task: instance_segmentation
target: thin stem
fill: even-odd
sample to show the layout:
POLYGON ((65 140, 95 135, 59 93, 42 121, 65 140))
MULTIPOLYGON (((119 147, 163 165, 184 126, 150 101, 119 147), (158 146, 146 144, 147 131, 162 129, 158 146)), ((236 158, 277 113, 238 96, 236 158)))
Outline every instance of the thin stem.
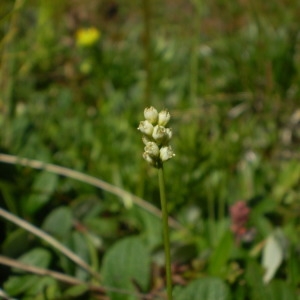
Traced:
POLYGON ((163 231, 163 235, 165 254, 165 260, 166 278, 167 288, 168 300, 172 300, 172 288, 171 267, 170 245, 169 235, 168 216, 167 206, 167 203, 165 193, 165 185, 164 178, 163 167, 162 167, 158 169, 159 181, 160 196, 162 213, 163 231))

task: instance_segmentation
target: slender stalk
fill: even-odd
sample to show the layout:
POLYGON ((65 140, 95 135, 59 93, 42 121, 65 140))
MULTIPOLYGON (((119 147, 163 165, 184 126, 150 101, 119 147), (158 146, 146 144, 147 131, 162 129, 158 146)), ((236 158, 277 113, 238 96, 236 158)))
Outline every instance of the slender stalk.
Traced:
POLYGON ((168 217, 167 204, 165 193, 165 184, 164 179, 163 166, 162 166, 158 169, 160 196, 162 213, 163 231, 164 248, 165 252, 165 259, 166 279, 168 299, 168 300, 172 300, 172 288, 171 267, 170 242, 169 235, 168 217))

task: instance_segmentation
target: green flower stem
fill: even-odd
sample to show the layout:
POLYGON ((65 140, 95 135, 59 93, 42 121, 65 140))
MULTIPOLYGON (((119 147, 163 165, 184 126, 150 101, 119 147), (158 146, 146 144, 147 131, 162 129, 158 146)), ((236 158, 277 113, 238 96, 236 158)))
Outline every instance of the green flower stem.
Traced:
POLYGON ((165 259, 166 279, 168 299, 168 300, 172 300, 172 288, 171 267, 170 245, 169 235, 168 216, 167 206, 167 203, 165 193, 165 188, 164 177, 163 166, 162 166, 158 169, 159 181, 160 196, 162 212, 163 230, 164 249, 165 251, 165 259))

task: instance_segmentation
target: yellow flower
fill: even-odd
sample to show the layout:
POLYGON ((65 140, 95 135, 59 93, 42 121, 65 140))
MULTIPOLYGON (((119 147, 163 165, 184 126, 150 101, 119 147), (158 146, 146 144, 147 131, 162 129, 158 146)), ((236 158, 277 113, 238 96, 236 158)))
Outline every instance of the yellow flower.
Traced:
POLYGON ((101 33, 97 28, 93 27, 88 27, 90 28, 82 28, 77 30, 76 35, 76 44, 79 46, 84 47, 88 47, 94 45, 99 39, 101 35, 101 33))

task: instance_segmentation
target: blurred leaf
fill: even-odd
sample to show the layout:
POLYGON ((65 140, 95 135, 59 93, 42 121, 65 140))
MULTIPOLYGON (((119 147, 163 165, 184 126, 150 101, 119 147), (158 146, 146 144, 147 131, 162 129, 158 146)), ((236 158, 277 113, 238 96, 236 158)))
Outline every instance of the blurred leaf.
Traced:
MULTIPOLYGON (((86 262, 89 263, 90 258, 89 257, 89 247, 87 239, 84 235, 84 234, 80 232, 72 231, 69 236, 64 239, 64 244, 77 255, 86 262)), ((59 259, 60 257, 60 263, 62 267, 66 273, 75 274, 75 277, 81 279, 81 280, 85 280, 88 278, 89 274, 84 270, 81 267, 77 266, 64 255, 60 254, 59 259)))
POLYGON ((52 235, 61 239, 65 237, 69 234, 73 224, 72 215, 70 209, 67 207, 60 207, 56 209, 50 212, 50 213, 46 218, 42 226, 43 229, 52 235))
MULTIPOLYGON (((103 281, 104 285, 113 287, 119 289, 127 290, 129 292, 134 292, 136 291, 133 284, 133 280, 145 291, 149 285, 150 275, 150 257, 147 249, 138 237, 130 237, 122 240, 113 245, 104 256, 101 275, 103 276, 103 281)), ((119 294, 116 292, 109 294, 111 300, 127 300, 138 299, 132 295, 119 294)))
POLYGON ((32 214, 34 213, 50 200, 50 198, 55 189, 57 185, 58 180, 58 176, 55 174, 48 172, 41 172, 34 181, 32 193, 24 204, 25 209, 26 213, 32 214))
POLYGON ((32 287, 33 286, 37 284, 38 280, 40 277, 36 275, 26 275, 22 276, 11 276, 4 284, 4 288, 7 293, 12 296, 15 296, 26 291, 32 287))
POLYGON ((233 249, 233 244, 234 242, 232 233, 228 230, 229 231, 225 232, 222 238, 218 244, 215 248, 209 260, 209 264, 208 271, 209 269, 209 274, 215 276, 220 276, 225 275, 227 268, 227 263, 230 258, 231 253, 233 249))
POLYGON ((245 277, 247 283, 250 287, 249 292, 249 299, 254 300, 268 299, 267 296, 266 291, 266 287, 263 283, 262 279, 263 275, 263 271, 262 269, 254 259, 249 259, 247 262, 246 269, 245 267, 246 272, 245 277))
POLYGON ((28 234, 29 233, 24 230, 25 229, 19 228, 14 231, 10 233, 2 244, 1 247, 4 255, 8 255, 12 257, 15 257, 20 255, 25 252, 29 245, 28 234))
POLYGON ((283 250, 278 240, 275 235, 274 233, 267 238, 266 243, 263 250, 262 257, 262 265, 265 269, 265 273, 263 279, 264 282, 267 283, 273 278, 283 259, 283 250))
POLYGON ((172 261, 177 263, 179 264, 188 263, 188 262, 193 260, 198 254, 198 250, 196 244, 191 243, 189 244, 179 245, 179 246, 175 248, 172 254, 172 258, 173 257, 172 261))
POLYGON ((152 249, 161 243, 162 243, 162 225, 161 220, 152 214, 145 210, 138 207, 133 207, 135 208, 131 209, 136 211, 137 217, 141 224, 142 230, 142 234, 144 238, 147 242, 149 249, 152 249))
POLYGON ((47 268, 49 265, 51 259, 51 255, 50 252, 42 248, 35 248, 26 253, 20 257, 19 258, 20 261, 26 264, 34 266, 43 268, 47 268))
POLYGON ((81 296, 88 291, 88 289, 87 285, 76 285, 69 288, 64 292, 64 296, 68 298, 70 297, 75 298, 81 296))
POLYGON ((278 182, 276 183, 275 183, 273 192, 274 196, 277 200, 282 201, 284 196, 297 184, 298 184, 300 176, 300 164, 296 161, 289 161, 287 164, 283 165, 283 169, 279 174, 278 182))
POLYGON ((197 300, 201 299, 210 300, 227 300, 231 299, 229 290, 226 284, 222 280, 218 278, 209 277, 207 278, 201 278, 196 280, 191 283, 177 294, 174 298, 176 300, 197 300))
POLYGON ((267 299, 274 300, 296 300, 300 299, 296 296, 296 289, 294 289, 290 286, 289 286, 287 282, 276 280, 275 280, 271 282, 266 288, 268 292, 268 296, 267 299))
POLYGON ((57 282, 54 278, 47 276, 44 277, 39 277, 39 278, 33 286, 26 291, 27 296, 28 294, 28 299, 41 300, 54 299, 60 297, 59 286, 57 282))
POLYGON ((298 253, 298 251, 295 246, 294 248, 293 246, 289 248, 289 253, 287 261, 287 277, 288 281, 292 286, 297 287, 300 277, 300 256, 296 253, 298 253))
POLYGON ((110 217, 112 218, 88 218, 84 220, 84 224, 91 230, 102 237, 107 238, 112 238, 116 236, 117 236, 118 228, 118 221, 116 218, 110 217))
MULTIPOLYGON (((71 246, 72 244, 71 249, 80 257, 84 260, 84 261, 89 262, 89 251, 86 237, 81 233, 79 232, 73 232, 72 235, 71 246)), ((75 275, 77 279, 78 278, 82 280, 86 280, 87 279, 89 274, 79 266, 76 266, 76 271, 75 275)))
POLYGON ((10 277, 4 285, 5 290, 12 296, 17 296, 24 293, 22 299, 35 300, 45 300, 53 298, 58 298, 60 294, 58 285, 55 279, 51 277, 47 276, 43 277, 35 275, 24 275, 20 276, 14 276, 10 277))

